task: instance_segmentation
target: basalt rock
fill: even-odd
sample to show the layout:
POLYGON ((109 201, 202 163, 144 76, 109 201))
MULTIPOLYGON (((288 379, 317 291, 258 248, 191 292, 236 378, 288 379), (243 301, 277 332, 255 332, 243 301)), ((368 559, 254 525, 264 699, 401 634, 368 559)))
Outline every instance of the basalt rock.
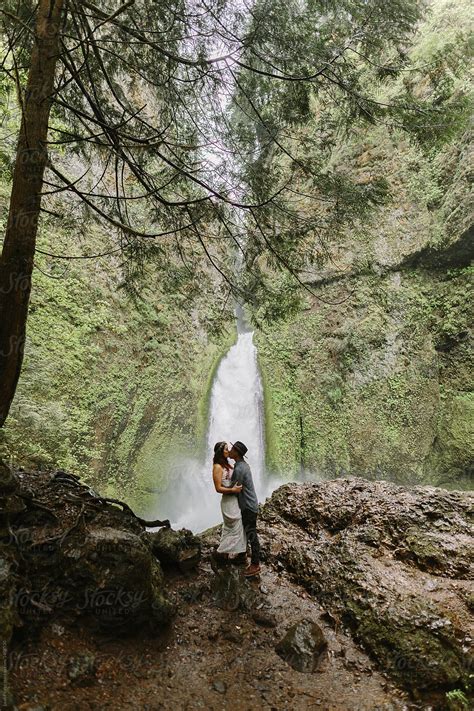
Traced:
POLYGON ((77 596, 73 593, 76 608, 91 613, 102 626, 127 629, 132 628, 140 621, 168 622, 172 615, 172 608, 163 595, 163 577, 159 563, 154 558, 139 536, 131 532, 110 527, 90 528, 87 534, 79 538, 73 537, 64 544, 61 551, 61 567, 64 572, 64 577, 71 589, 80 591, 77 596))
POLYGON ((256 609, 252 614, 252 619, 259 625, 263 627, 269 628, 273 628, 277 626, 276 618, 272 613, 262 610, 256 609))
POLYGON ((432 487, 405 487, 382 481, 371 482, 360 478, 345 478, 320 483, 288 484, 279 488, 262 508, 260 531, 266 560, 277 567, 284 568, 328 610, 336 622, 351 629, 355 638, 394 679, 415 693, 469 687, 469 643, 472 638, 472 623, 468 603, 473 561, 473 548, 470 544, 473 495, 467 492, 446 491, 432 487))
POLYGON ((211 582, 211 594, 216 605, 222 609, 229 611, 235 611, 239 609, 245 611, 250 612, 261 609, 265 603, 264 597, 256 587, 252 583, 243 576, 240 569, 233 567, 228 567, 221 569, 214 567, 214 576, 211 582))
POLYGON ((201 542, 192 532, 186 529, 174 530, 170 528, 162 528, 156 532, 149 532, 145 535, 151 548, 156 557, 165 568, 176 568, 183 572, 188 571, 196 567, 199 563, 201 556, 201 542))
POLYGON ((313 672, 317 667, 320 659, 327 647, 327 643, 321 628, 313 621, 309 619, 303 619, 289 629, 285 635, 275 647, 276 652, 295 669, 301 672, 313 672))
POLYGON ((7 472, 3 466, 0 470, 0 484, 7 492, 11 510, 16 515, 8 521, 7 539, 3 533, 6 555, 0 554, 0 632, 8 640, 14 627, 39 628, 48 620, 59 619, 72 623, 79 617, 85 617, 98 628, 117 633, 134 631, 142 625, 152 628, 168 623, 174 615, 174 606, 166 597, 164 579, 160 564, 146 543, 145 527, 122 502, 109 503, 79 481, 78 477, 64 472, 7 472))

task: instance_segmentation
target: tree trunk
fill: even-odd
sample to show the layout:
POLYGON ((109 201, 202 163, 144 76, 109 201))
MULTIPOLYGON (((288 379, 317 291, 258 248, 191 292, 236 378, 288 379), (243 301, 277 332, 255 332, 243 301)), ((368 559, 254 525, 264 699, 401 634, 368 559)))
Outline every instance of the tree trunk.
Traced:
POLYGON ((63 0, 39 0, 35 36, 27 85, 23 101, 22 118, 13 177, 9 214, 4 244, 0 261, 0 428, 4 423, 14 396, 22 365, 31 282, 44 171, 47 161, 47 137, 50 110, 58 52, 60 23, 63 4, 63 0))

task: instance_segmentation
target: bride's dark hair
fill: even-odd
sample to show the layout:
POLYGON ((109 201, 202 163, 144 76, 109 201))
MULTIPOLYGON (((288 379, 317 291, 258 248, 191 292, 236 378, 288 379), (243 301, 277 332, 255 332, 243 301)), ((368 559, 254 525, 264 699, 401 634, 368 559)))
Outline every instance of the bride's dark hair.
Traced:
POLYGON ((217 442, 214 447, 214 451, 213 464, 219 464, 224 467, 228 467, 228 463, 227 459, 224 455, 224 450, 228 443, 224 442, 217 442))

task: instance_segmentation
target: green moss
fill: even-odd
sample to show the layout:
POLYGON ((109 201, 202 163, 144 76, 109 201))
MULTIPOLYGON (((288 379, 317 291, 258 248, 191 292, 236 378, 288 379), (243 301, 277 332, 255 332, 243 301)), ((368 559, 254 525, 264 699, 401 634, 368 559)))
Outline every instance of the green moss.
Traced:
POLYGON ((258 366, 260 371, 261 377, 264 404, 265 446, 265 459, 267 470, 270 472, 278 471, 277 442, 276 438, 273 411, 271 404, 271 392, 265 370, 262 365, 262 361, 259 350, 257 353, 258 366))
MULTIPOLYGON (((474 437, 472 426, 472 390, 474 358, 468 342, 472 327, 472 269, 461 266, 466 261, 461 242, 472 220, 469 190, 469 140, 466 107, 471 91, 468 72, 468 3, 435 0, 420 25, 409 52, 419 70, 379 82, 380 101, 401 101, 408 87, 415 97, 432 98, 435 109, 452 118, 442 126, 417 126, 412 137, 398 127, 362 125, 335 145, 328 163, 365 185, 379 175, 388 177, 391 200, 379 209, 372 222, 354 223, 345 235, 334 236, 326 243, 334 262, 315 269, 317 278, 328 276, 327 284, 313 285, 316 295, 307 311, 278 323, 257 336, 266 400, 268 455, 273 469, 295 471, 299 465, 322 474, 336 475, 349 473, 393 479, 405 483, 427 482, 471 486, 474 437), (438 269, 428 269, 429 258, 436 253, 438 269)), ((314 117, 301 131, 310 137, 326 115, 315 94, 311 107, 314 117)), ((301 203, 307 214, 317 215, 317 207, 301 203)), ((379 81, 370 71, 361 81, 379 81)))
MULTIPOLYGON (((335 476, 350 473, 411 483, 425 481, 437 482, 442 471, 445 480, 458 477, 473 458, 472 395, 465 392, 472 380, 472 358, 463 334, 469 329, 469 270, 459 269, 449 273, 407 270, 396 276, 363 275, 351 279, 346 288, 354 291, 354 298, 337 308, 314 302, 312 310, 257 335, 261 370, 265 386, 267 422, 270 426, 267 437, 271 445, 270 460, 273 468, 294 471, 301 465, 316 472, 335 476)), ((324 298, 337 300, 337 286, 324 288, 324 298)))
MULTIPOLYGON (((208 317, 207 307, 197 298, 191 319, 188 305, 180 295, 167 295, 154 274, 147 301, 133 303, 120 288, 122 273, 113 257, 81 261, 59 262, 38 253, 34 275, 24 365, 15 399, 5 426, 0 432, 0 455, 24 466, 62 467, 79 473, 96 488, 122 498, 139 499, 142 488, 159 485, 165 465, 159 470, 153 462, 165 463, 168 448, 178 441, 201 445, 206 394, 209 389, 209 371, 233 335, 218 343, 210 341, 201 325, 200 317, 208 317), (151 435, 155 445, 146 444, 151 435)), ((54 220, 42 219, 38 237, 38 247, 45 252, 69 254, 71 249, 68 220, 54 220)), ((94 223, 88 223, 77 237, 75 252, 94 253, 108 251, 110 237, 94 223)), ((4 223, 7 213, 8 190, 0 180, 0 216, 4 223)))
POLYGON ((447 707, 449 711, 467 711, 471 708, 469 700, 462 690, 456 689, 446 693, 446 697, 447 707))
POLYGON ((436 474, 436 481, 442 484, 463 479, 469 480, 472 475, 472 463, 474 459, 474 393, 470 392, 462 393, 456 393, 448 392, 442 400, 438 417, 438 424, 436 441, 430 459, 433 470, 436 474))
POLYGON ((391 615, 380 616, 379 611, 376 616, 370 604, 363 605, 352 598, 346 604, 348 621, 354 629, 357 636, 380 663, 382 667, 386 669, 406 687, 418 692, 428 689, 436 689, 461 683, 465 680, 463 665, 455 645, 449 634, 441 631, 438 637, 429 630, 414 628, 410 615, 416 619, 423 615, 424 610, 416 607, 412 610, 406 609, 407 621, 394 619, 391 615))
POLYGON ((266 458, 267 468, 273 473, 284 472, 286 476, 291 476, 300 471, 302 460, 300 394, 296 385, 295 361, 298 357, 294 349, 292 334, 292 325, 285 324, 278 332, 256 332, 256 342, 264 395, 266 458))

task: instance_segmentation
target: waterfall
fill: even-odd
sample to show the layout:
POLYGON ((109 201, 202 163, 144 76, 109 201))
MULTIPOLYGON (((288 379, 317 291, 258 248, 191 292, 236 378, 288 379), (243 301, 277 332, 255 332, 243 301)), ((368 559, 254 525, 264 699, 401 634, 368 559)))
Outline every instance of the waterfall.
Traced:
POLYGON ((238 333, 238 341, 223 359, 218 369, 212 390, 207 444, 209 461, 215 442, 222 440, 229 442, 239 440, 244 442, 248 448, 246 459, 251 467, 257 494, 262 491, 264 460, 263 415, 262 411, 263 399, 261 383, 257 363, 256 349, 253 340, 253 332, 238 333))
POLYGON ((263 400, 262 386, 258 368, 256 348, 253 341, 253 332, 246 327, 241 311, 237 308, 238 337, 236 342, 222 359, 218 367, 211 390, 205 463, 188 461, 185 469, 174 481, 174 503, 180 502, 172 522, 173 527, 185 527, 197 532, 221 522, 220 496, 215 490, 212 478, 212 460, 214 444, 218 441, 233 442, 239 440, 245 443, 248 448, 246 459, 250 465, 258 498, 261 500, 264 494, 264 453, 263 400))

